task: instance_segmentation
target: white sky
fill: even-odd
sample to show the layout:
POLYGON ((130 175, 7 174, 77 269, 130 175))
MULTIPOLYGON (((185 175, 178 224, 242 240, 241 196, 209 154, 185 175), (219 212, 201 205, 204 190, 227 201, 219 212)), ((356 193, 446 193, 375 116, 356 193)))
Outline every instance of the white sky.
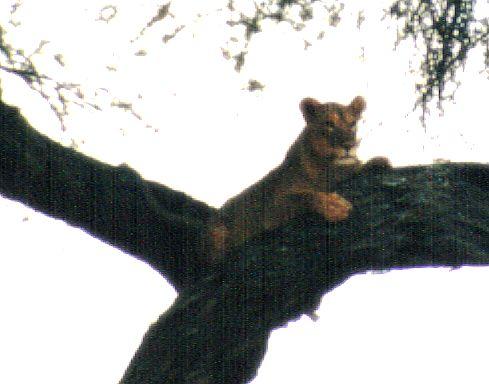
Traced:
MULTIPOLYGON (((28 0, 15 15, 21 25, 14 29, 6 22, 10 3, 0 4, 0 25, 7 27, 6 41, 31 53, 42 40, 51 41, 33 61, 49 76, 82 84, 86 99, 103 107, 103 112, 73 106, 64 133, 44 100, 27 89, 21 81, 0 71, 4 100, 17 104, 37 129, 67 145, 74 139, 81 151, 111 164, 128 163, 149 179, 155 180, 217 206, 257 179, 281 161, 285 152, 304 125, 297 106, 303 96, 346 103, 359 94, 367 98, 367 110, 359 128, 362 139, 359 155, 364 159, 383 154, 396 165, 428 163, 435 159, 488 162, 485 110, 489 83, 482 69, 482 57, 473 54, 459 78, 463 81, 453 104, 446 104, 444 117, 434 111, 425 132, 419 122, 419 111, 412 113, 415 74, 410 72, 409 61, 417 58, 408 41, 394 52, 395 25, 380 21, 386 1, 374 1, 360 32, 356 28, 356 8, 347 8, 338 27, 326 29, 325 38, 305 51, 302 38, 316 36, 321 26, 311 24, 300 36, 286 24, 267 23, 251 43, 242 74, 235 74, 232 62, 224 60, 221 50, 232 35, 242 36, 225 24, 225 1, 199 2, 190 10, 188 1, 174 1, 170 10, 177 17, 155 25, 132 44, 142 27, 155 15, 157 1, 121 2, 116 16, 110 23, 94 22, 105 2, 97 0, 74 2, 28 0), (113 99, 132 102, 143 123, 126 112, 109 107, 113 99), (250 93, 243 90, 251 76, 267 86, 263 92, 250 93), (163 46, 160 38, 182 24, 187 26, 169 43, 163 46), (67 67, 58 66, 52 55, 62 53, 67 67), (146 49, 147 56, 134 56, 139 49, 146 49), (106 65, 117 67, 117 71, 105 71, 106 65), (208 15, 197 19, 198 12, 208 15)), ((0 383, 115 383, 120 378, 149 324, 170 305, 176 294, 160 276, 143 264, 76 229, 6 199, 0 199, 0 233, 6 234, 0 259, 0 383)), ((488 268, 464 268, 458 271, 423 269, 357 276, 324 297, 318 323, 305 318, 273 333, 265 360, 254 383, 336 382, 416 383, 488 383, 489 340, 487 294, 489 287, 488 268)), ((233 52, 240 46, 227 46, 233 52)))

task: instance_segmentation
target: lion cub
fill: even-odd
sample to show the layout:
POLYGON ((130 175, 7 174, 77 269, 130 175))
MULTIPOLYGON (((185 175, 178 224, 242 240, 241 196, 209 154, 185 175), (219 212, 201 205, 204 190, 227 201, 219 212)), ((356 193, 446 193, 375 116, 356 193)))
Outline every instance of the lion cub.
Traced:
MULTIPOLYGON (((283 163, 259 181, 225 203, 212 221, 210 233, 212 247, 211 258, 217 258, 225 251, 260 233, 277 227, 289 220, 308 210, 316 212, 333 222, 344 220, 348 217, 352 207, 351 203, 334 191, 337 184, 360 170, 363 166, 354 153, 358 142, 356 136, 356 125, 366 105, 364 99, 358 96, 347 106, 331 102, 323 104, 311 98, 305 98, 299 105, 307 125, 289 150, 283 163)), ((366 164, 374 163, 378 167, 390 166, 386 158, 374 158, 366 164)))

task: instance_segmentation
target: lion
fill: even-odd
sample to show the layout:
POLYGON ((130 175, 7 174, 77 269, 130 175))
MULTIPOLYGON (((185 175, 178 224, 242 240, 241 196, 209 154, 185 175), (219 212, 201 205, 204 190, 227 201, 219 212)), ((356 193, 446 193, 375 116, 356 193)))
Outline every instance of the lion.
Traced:
POLYGON ((365 166, 390 167, 389 161, 382 157, 376 157, 363 165, 356 155, 356 149, 359 143, 356 136, 356 127, 366 106, 365 100, 357 95, 348 106, 332 102, 322 103, 312 98, 306 98, 301 101, 300 108, 306 123, 305 127, 288 151, 283 162, 260 180, 224 203, 210 223, 209 231, 211 246, 211 258, 220 259, 221 255, 230 249, 261 233, 278 227, 295 217, 309 211, 317 212, 330 222, 338 222, 348 218, 352 209, 352 203, 334 191, 337 184, 361 171, 365 166))

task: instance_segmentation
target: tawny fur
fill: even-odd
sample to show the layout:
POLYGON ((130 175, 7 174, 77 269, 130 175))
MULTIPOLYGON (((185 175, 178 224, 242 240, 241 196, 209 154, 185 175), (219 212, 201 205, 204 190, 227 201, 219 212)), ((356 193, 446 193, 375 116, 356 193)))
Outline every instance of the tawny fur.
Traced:
MULTIPOLYGON (((212 256, 214 258, 231 248, 263 232, 277 227, 297 216, 311 210, 320 214, 330 221, 340 221, 347 218, 352 208, 352 204, 334 191, 338 183, 350 177, 362 169, 362 165, 354 153, 358 143, 356 136, 356 125, 365 107, 365 100, 359 95, 347 106, 331 102, 323 104, 312 98, 302 100, 300 107, 307 125, 289 150, 283 162, 262 179, 225 203, 211 222, 209 230, 212 256)), ((386 158, 376 158, 371 161, 377 166, 390 166, 386 158)))

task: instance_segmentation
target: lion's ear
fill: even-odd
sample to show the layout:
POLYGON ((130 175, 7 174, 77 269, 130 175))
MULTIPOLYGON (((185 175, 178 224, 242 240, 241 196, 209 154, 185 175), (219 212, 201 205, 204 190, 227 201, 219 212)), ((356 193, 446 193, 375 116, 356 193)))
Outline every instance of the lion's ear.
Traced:
POLYGON ((355 115, 359 115, 365 110, 366 106, 366 102, 364 98, 360 96, 358 96, 354 98, 350 104, 349 107, 355 115))
POLYGON ((309 122, 318 118, 318 114, 322 105, 321 103, 316 100, 312 98, 305 98, 301 101, 300 105, 300 109, 303 115, 306 122, 309 122))

